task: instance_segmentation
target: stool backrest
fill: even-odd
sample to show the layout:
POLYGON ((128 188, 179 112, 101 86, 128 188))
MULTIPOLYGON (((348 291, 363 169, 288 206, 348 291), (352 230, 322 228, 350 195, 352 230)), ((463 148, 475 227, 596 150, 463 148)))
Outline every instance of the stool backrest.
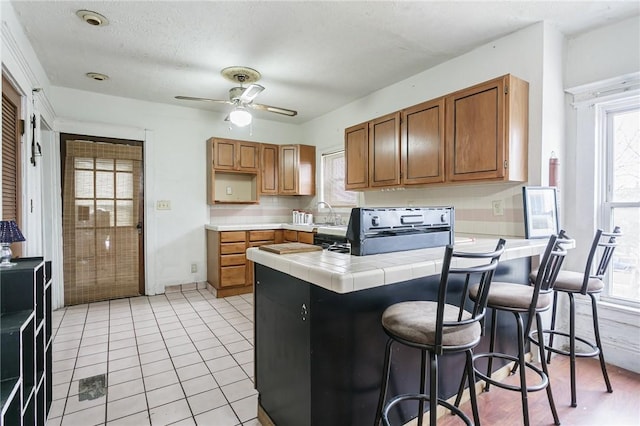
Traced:
POLYGON ((602 280, 607 271, 617 244, 616 238, 622 235, 620 228, 617 225, 611 233, 607 233, 600 229, 596 231, 589 254, 586 265, 581 293, 586 294, 588 286, 589 278, 596 278, 602 280), (594 263, 596 266, 594 271, 593 269, 594 263), (599 255, 599 260, 597 259, 599 255))
POLYGON ((494 251, 486 253, 455 252, 452 245, 446 246, 438 293, 438 304, 436 326, 435 350, 437 354, 442 354, 442 346, 443 328, 462 325, 480 321, 484 318, 488 297, 489 288, 499 261, 500 257, 504 251, 505 239, 500 239, 494 251), (456 321, 444 321, 444 309, 447 302, 448 284, 451 275, 464 275, 464 285, 456 321), (476 279, 479 285, 478 296, 470 312, 465 310, 465 303, 470 284, 475 284, 476 279), (452 268, 451 264, 455 258, 459 264, 462 259, 469 259, 473 265, 468 267, 460 267, 452 268))
POLYGON ((528 318, 524 336, 529 334, 538 306, 540 294, 551 293, 561 267, 567 252, 564 246, 572 243, 573 241, 567 238, 565 233, 561 230, 560 236, 554 235, 550 236, 539 266, 535 281, 533 284, 533 290, 531 304, 529 305, 528 318))

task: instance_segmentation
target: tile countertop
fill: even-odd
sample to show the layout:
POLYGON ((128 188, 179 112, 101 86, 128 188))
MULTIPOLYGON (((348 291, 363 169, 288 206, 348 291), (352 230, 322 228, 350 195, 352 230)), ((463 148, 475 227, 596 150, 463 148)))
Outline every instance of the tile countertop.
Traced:
MULTIPOLYGON (((313 252, 279 255, 255 248, 247 248, 247 258, 252 261, 301 279, 337 293, 347 293, 364 289, 401 282, 421 277, 440 274, 445 247, 438 248, 424 249, 365 256, 356 256, 323 250, 313 252)), ((501 257, 502 261, 539 255, 545 250, 547 239, 528 240, 512 238, 507 240, 505 253, 501 257)), ((497 238, 482 237, 478 238, 456 238, 456 249, 460 251, 476 252, 487 252, 495 249, 497 238)), ((464 263, 453 263, 458 266, 464 266, 464 263)))
POLYGON ((319 224, 310 225, 302 224, 272 223, 265 224, 231 224, 217 225, 211 224, 205 225, 205 229, 216 231, 231 231, 254 230, 286 229, 307 232, 316 232, 322 234, 326 234, 342 236, 346 234, 347 226, 326 226, 319 224))

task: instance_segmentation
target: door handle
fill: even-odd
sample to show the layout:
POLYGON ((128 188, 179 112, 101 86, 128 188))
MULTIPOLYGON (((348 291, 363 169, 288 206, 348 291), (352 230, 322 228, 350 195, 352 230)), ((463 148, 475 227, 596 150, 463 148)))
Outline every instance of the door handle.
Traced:
POLYGON ((142 222, 138 222, 136 226, 136 227, 138 234, 142 234, 143 227, 142 222))

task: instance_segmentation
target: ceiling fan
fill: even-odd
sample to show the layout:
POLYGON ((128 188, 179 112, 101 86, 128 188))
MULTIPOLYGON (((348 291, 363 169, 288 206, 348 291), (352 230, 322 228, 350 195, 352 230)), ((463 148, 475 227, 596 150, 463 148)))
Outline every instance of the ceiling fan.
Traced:
POLYGON ((253 101, 265 88, 259 84, 255 84, 261 77, 260 73, 252 68, 237 66, 224 68, 221 72, 222 76, 228 80, 240 84, 240 86, 232 87, 229 91, 229 100, 223 100, 185 96, 175 96, 175 99, 199 101, 229 104, 234 106, 226 119, 239 127, 243 127, 251 123, 252 117, 248 109, 253 109, 275 113, 293 117, 297 115, 297 111, 261 104, 254 103, 253 101), (245 88, 244 84, 249 84, 245 88))

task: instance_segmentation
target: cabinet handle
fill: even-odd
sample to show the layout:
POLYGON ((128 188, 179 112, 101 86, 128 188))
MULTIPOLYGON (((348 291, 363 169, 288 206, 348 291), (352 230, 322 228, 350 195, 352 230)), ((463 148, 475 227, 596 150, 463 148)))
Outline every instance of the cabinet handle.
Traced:
POLYGON ((302 321, 306 321, 307 313, 308 313, 307 309, 306 304, 303 303, 301 309, 301 317, 302 321))

